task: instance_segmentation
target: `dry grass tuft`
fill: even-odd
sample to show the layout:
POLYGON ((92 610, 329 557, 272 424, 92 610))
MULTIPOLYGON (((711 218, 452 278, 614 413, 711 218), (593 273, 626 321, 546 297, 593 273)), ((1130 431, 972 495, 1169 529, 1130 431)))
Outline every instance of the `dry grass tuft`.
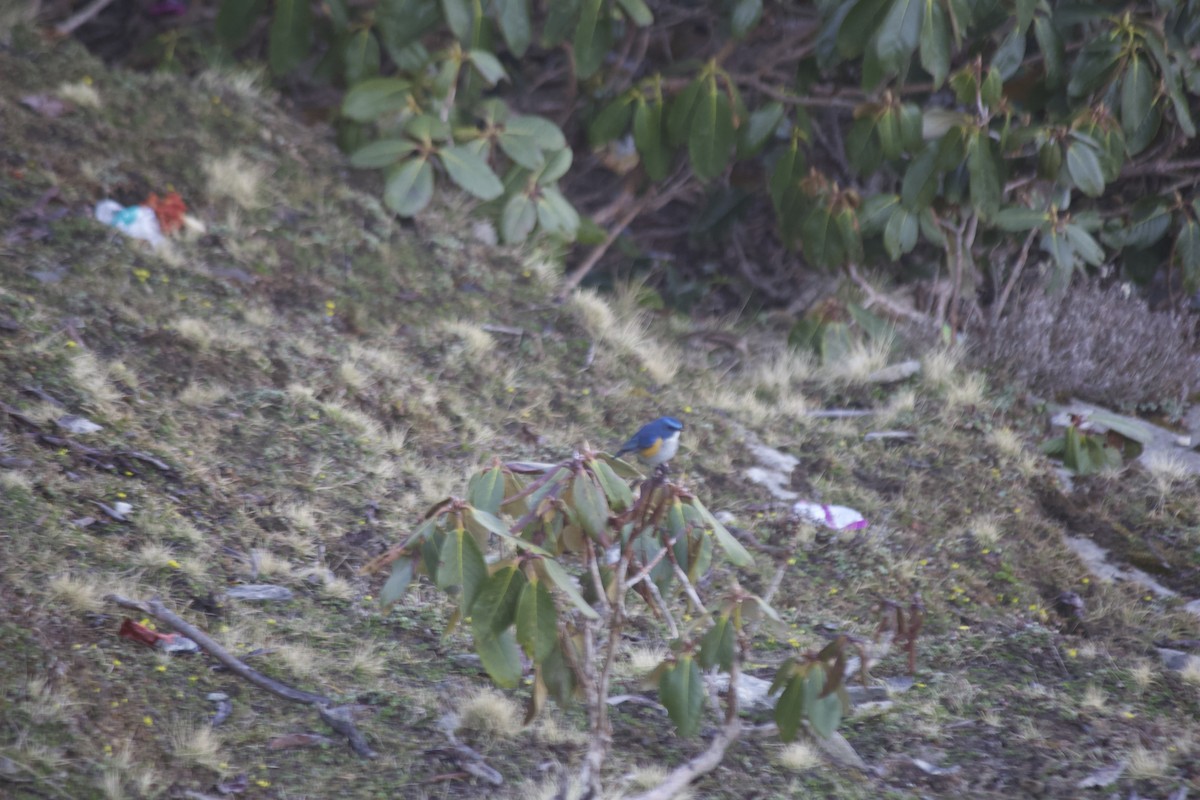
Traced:
POLYGON ((221 738, 210 725, 202 722, 177 721, 170 727, 169 740, 172 753, 178 758, 220 773, 226 772, 227 767, 227 759, 221 748, 221 738))
MULTIPOLYGON (((665 766, 655 765, 646 765, 635 768, 628 777, 632 786, 640 790, 650 790, 660 785, 668 777, 669 771, 665 766)), ((691 800, 696 796, 690 786, 672 795, 672 800, 691 800)))
POLYGON ((461 340, 467 357, 476 363, 485 361, 494 351, 496 346, 495 338, 478 324, 467 320, 456 320, 443 323, 443 328, 449 333, 461 340))
POLYGON ((91 397, 93 406, 102 413, 111 416, 119 416, 119 410, 115 404, 121 400, 121 395, 111 383, 111 369, 102 363, 88 350, 78 350, 72 358, 70 368, 71 376, 80 391, 91 397))
POLYGON ((610 304, 596 292, 591 290, 578 290, 572 296, 572 305, 580 316, 582 323, 592 336, 611 347, 621 354, 637 359, 646 373, 659 384, 668 384, 678 371, 681 359, 674 350, 648 335, 647 326, 641 314, 631 310, 625 315, 618 315, 610 304))
POLYGON ((65 82, 59 85, 55 92, 60 99, 78 106, 94 109, 101 108, 102 102, 98 91, 89 83, 80 81, 78 82, 65 82))
POLYGON ((106 587, 97 582, 84 577, 77 577, 68 573, 52 578, 47 586, 50 595, 54 600, 58 601, 79 612, 93 612, 100 611, 104 606, 103 598, 106 593, 106 587))
POLYGON ((974 518, 971 523, 970 530, 976 542, 982 547, 993 548, 999 543, 1002 536, 1002 532, 999 520, 995 516, 987 515, 974 518))
POLYGON ((224 157, 209 159, 205 165, 208 195, 213 199, 226 198, 231 200, 240 208, 249 210, 259 207, 263 181, 267 174, 266 168, 247 159, 239 153, 235 152, 224 157))
POLYGON ((1108 697, 1106 692, 1094 684, 1088 684, 1080 700, 1080 706, 1083 708, 1098 711, 1102 710, 1106 707, 1108 697))
POLYGON ((503 739, 511 738, 520 732, 522 716, 520 709, 517 704, 506 696, 490 689, 482 688, 466 697, 459 708, 460 728, 472 731, 492 738, 503 739))
POLYGON ((1168 451, 1162 450, 1156 450, 1144 455, 1140 462, 1146 470, 1157 493, 1164 499, 1179 485, 1195 479, 1193 475, 1182 458, 1168 451))
POLYGON ((957 380, 957 374, 966 352, 959 346, 937 348, 927 353, 922 359, 921 378, 926 385, 936 389, 944 389, 954 385, 957 380))
POLYGON ((1169 767, 1169 759, 1166 753, 1153 751, 1137 744, 1127 753, 1128 769, 1128 774, 1131 778, 1140 779, 1146 779, 1162 777, 1167 774, 1169 767))
POLYGON ((785 746, 776 754, 775 761, 783 768, 793 772, 804 772, 815 768, 821 764, 821 757, 817 750, 811 745, 801 742, 795 742, 785 746))
POLYGON ((1010 459, 1019 458, 1025 451, 1025 445, 1018 433, 1007 427, 1001 427, 991 430, 988 434, 988 440, 992 447, 1001 455, 1010 459))
POLYGON ((180 392, 176 399, 184 406, 196 409, 211 407, 227 397, 230 389, 220 384, 191 382, 180 392))

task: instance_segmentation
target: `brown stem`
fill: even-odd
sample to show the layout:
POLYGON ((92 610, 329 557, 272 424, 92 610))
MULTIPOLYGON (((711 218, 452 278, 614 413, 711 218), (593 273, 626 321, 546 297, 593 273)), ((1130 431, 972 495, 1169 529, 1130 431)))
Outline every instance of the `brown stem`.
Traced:
POLYGON ((993 326, 997 323, 1008 301, 1010 295, 1018 281, 1026 265, 1032 244, 1039 230, 1038 227, 1030 230, 1024 242, 1016 262, 1000 296, 993 309, 992 316, 992 322, 993 326))
POLYGON ((364 757, 373 758, 377 756, 357 730, 348 711, 342 708, 331 708, 331 700, 324 696, 297 689, 267 676, 250 667, 232 655, 204 632, 167 609, 157 597, 147 603, 112 594, 105 598, 121 607, 133 609, 159 620, 190 639, 239 677, 283 699, 316 707, 321 717, 338 732, 346 736, 355 752, 364 757))
POLYGON ((727 693, 727 711, 725 724, 704 752, 671 771, 663 782, 648 791, 632 796, 627 800, 669 800, 674 797, 696 779, 715 769, 722 761, 728 748, 738 739, 742 731, 741 721, 738 716, 737 693, 737 685, 740 674, 740 658, 735 658, 731 670, 727 693))

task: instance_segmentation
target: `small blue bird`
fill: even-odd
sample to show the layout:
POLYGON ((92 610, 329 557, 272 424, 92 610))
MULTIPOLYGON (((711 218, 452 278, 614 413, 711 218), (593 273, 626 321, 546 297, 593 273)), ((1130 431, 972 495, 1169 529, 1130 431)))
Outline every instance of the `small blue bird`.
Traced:
POLYGON ((676 454, 683 425, 680 421, 672 417, 663 416, 645 425, 631 438, 626 442, 616 454, 618 458, 629 453, 636 453, 640 460, 651 468, 655 468, 667 462, 676 454))

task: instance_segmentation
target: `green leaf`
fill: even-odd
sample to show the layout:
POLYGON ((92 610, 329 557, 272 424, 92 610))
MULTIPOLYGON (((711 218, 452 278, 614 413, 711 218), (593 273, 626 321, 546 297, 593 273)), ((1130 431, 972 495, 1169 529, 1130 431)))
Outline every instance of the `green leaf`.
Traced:
POLYGON ((1156 81, 1148 62, 1135 53, 1130 59, 1122 79, 1120 114, 1121 123, 1125 134, 1128 153, 1133 156, 1146 148, 1157 132, 1158 122, 1150 117, 1155 108, 1155 88, 1156 81))
POLYGON ((520 680, 522 672, 519 651, 511 630, 505 630, 499 634, 483 632, 474 635, 476 651, 487 673, 498 686, 505 688, 514 688, 520 680))
POLYGON ((467 52, 467 58, 489 85, 494 85, 507 77, 507 73, 497 58, 492 53, 479 49, 473 49, 467 52))
POLYGON ((545 232, 552 234, 561 235, 569 239, 573 238, 579 227, 580 221, 578 213, 565 198, 557 188, 547 186, 542 189, 541 195, 536 202, 539 223, 545 232))
POLYGON ((931 76, 934 91, 941 87, 949 73, 951 54, 951 40, 949 23, 944 8, 939 0, 924 0, 924 12, 919 43, 919 55, 921 66, 931 76))
POLYGON ((688 139, 689 158, 694 173, 703 180, 710 180, 722 174, 730 158, 734 134, 731 108, 727 95, 718 89, 715 78, 709 80, 705 89, 698 98, 692 126, 688 139))
POLYGON ((544 166, 545 158, 542 150, 531 137, 516 134, 506 130, 497 136, 497 142, 502 150, 512 161, 530 171, 540 170, 544 166))
POLYGON ((1133 216, 1128 226, 1116 238, 1118 247, 1148 248, 1159 241, 1169 230, 1173 215, 1170 206, 1156 200, 1134 203, 1133 216))
POLYGON ((389 606, 395 603, 402 597, 413 577, 414 569, 414 559, 408 556, 397 559, 392 565, 392 573, 380 591, 379 596, 380 603, 385 606, 389 606))
POLYGON ((276 0, 268 41, 268 60, 272 73, 278 76, 291 72, 309 55, 312 30, 311 6, 308 0, 276 0))
POLYGON ((713 532, 730 562, 736 566, 743 567, 753 565, 753 558, 749 553, 714 515, 702 504, 698 498, 692 498, 689 503, 695 510, 699 512, 704 521, 713 532))
POLYGON ((836 266, 844 260, 844 254, 830 207, 823 202, 816 202, 801 221, 800 234, 806 259, 814 265, 824 267, 836 266))
POLYGON ((1183 271, 1184 281, 1188 291, 1194 291, 1200 282, 1200 224, 1193 220, 1188 220, 1181 228, 1175 242, 1174 253, 1183 271))
POLYGON ((906 103, 900 107, 900 133, 902 147, 909 152, 916 152, 923 148, 924 144, 923 132, 924 120, 921 110, 916 104, 906 103))
POLYGON ((577 74, 580 79, 588 79, 600 68, 611 44, 611 24, 603 0, 583 0, 580 16, 573 40, 573 49, 577 74))
POLYGON ((368 29, 363 29, 356 32, 346 40, 343 52, 345 67, 344 77, 348 85, 353 85, 365 79, 373 77, 378 74, 380 66, 380 48, 374 33, 368 29))
POLYGON ((985 128, 977 132, 969 149, 968 162, 971 203, 981 218, 985 220, 990 219, 999 209, 1003 184, 1001 169, 1002 164, 998 149, 985 128))
POLYGON ((733 8, 731 18, 731 31, 734 37, 739 39, 744 37, 756 27, 761 19, 763 11, 763 5, 762 0, 737 0, 733 8))
POLYGON ((697 659, 700 666, 704 669, 709 669, 716 666, 727 672, 732 669, 737 633, 731 622, 730 615, 726 613, 718 616, 715 620, 713 625, 702 639, 697 659))
POLYGON ((556 609, 552 596, 541 582, 534 580, 526 583, 519 601, 516 617, 516 634, 518 642, 533 661, 539 664, 549 657, 558 645, 557 616, 556 609))
MULTIPOLYGON (((808 719, 817 734, 826 738, 833 734, 841 720, 843 711, 841 698, 836 693, 823 697, 818 697, 808 708, 808 719)), ((815 680, 811 675, 809 681, 815 680)))
POLYGON ((443 15, 448 26, 453 34, 463 45, 471 45, 474 22, 473 2, 469 0, 441 0, 443 15))
POLYGON ((380 168, 389 166, 396 163, 416 150, 418 146, 415 142, 405 139, 383 139, 368 144, 355 151, 349 159, 351 166, 358 168, 380 168))
POLYGON ((903 151, 903 146, 900 133, 899 110, 894 108, 888 108, 879 115, 876 126, 876 131, 878 135, 880 148, 885 159, 891 160, 899 158, 903 151))
POLYGON ((528 583, 522 571, 514 565, 510 564, 499 569, 488 577, 481 589, 472 610, 472 618, 473 630, 476 636, 482 633, 498 634, 510 627, 517 618, 519 601, 528 583))
POLYGON ((548 11, 542 35, 542 45, 548 48, 554 47, 565 41, 576 21, 579 16, 582 0, 556 0, 548 5, 548 11))
POLYGON ((1045 16, 1037 16, 1034 20, 1034 31, 1038 46, 1043 56, 1043 60, 1047 81, 1050 86, 1060 86, 1065 74, 1065 48, 1061 37, 1055 28, 1051 19, 1045 16))
POLYGON ((629 93, 624 93, 615 99, 601 110, 593 119, 588 127, 588 134, 589 144, 593 148, 613 140, 624 134, 634 113, 633 96, 629 93))
POLYGON ((1056 181, 1061 171, 1063 162, 1062 147, 1057 141, 1048 141, 1041 145, 1038 151, 1038 161, 1037 168, 1038 176, 1046 180, 1056 181))
POLYGON ((465 617, 470 613, 472 605, 487 577, 487 570, 483 557, 473 536, 466 529, 448 531, 439 554, 436 581, 438 587, 447 590, 458 587, 459 612, 465 617))
POLYGON ((231 49, 242 43, 249 34, 254 24, 266 7, 266 0, 222 0, 215 21, 216 32, 222 44, 231 49))
MULTIPOLYGON (((784 743, 794 741, 804 717, 805 707, 805 676, 801 674, 794 674, 788 680, 784 689, 774 708, 774 718, 780 733, 780 738, 784 743)), ((791 669, 791 663, 785 663, 778 674, 782 674, 784 669, 791 669)))
POLYGON ((995 70, 1000 80, 1005 81, 1014 76, 1020 68, 1025 57, 1026 49, 1026 34, 1024 28, 1017 27, 1010 31, 1003 41, 993 54, 990 65, 990 69, 995 70))
POLYGON ((504 541, 521 550, 543 556, 551 556, 548 551, 519 537, 513 536, 499 518, 487 512, 477 508, 468 508, 467 513, 481 526, 504 541))
POLYGON ((879 27, 883 12, 890 0, 858 0, 858 2, 843 4, 850 7, 837 31, 836 40, 837 50, 843 58, 852 59, 862 55, 879 27))
POLYGON ((665 178, 671 168, 671 158, 664 141, 663 118, 663 104, 658 101, 649 102, 639 96, 633 116, 633 128, 634 142, 647 175, 651 181, 660 181, 665 178))
POLYGON ((852 208, 847 207, 841 210, 835 217, 835 224, 838 231, 842 246, 846 254, 846 259, 851 263, 858 264, 862 263, 864 256, 862 236, 858 223, 858 217, 852 208))
POLYGON ((569 704, 575 693, 576 687, 576 678, 574 673, 567 663, 561 645, 554 649, 546 659, 538 665, 538 672, 545 684, 550 694, 560 706, 565 707, 569 704))
POLYGON ((534 203, 529 196, 519 191, 511 197, 505 205, 501 218, 501 233, 505 242, 511 244, 519 243, 525 240, 532 231, 537 222, 537 213, 534 203))
POLYGON ((573 478, 571 490, 571 503, 583 529, 594 541, 603 541, 607 539, 608 506, 604 493, 587 471, 579 471, 573 478))
POLYGON ((510 51, 515 57, 520 58, 524 56, 531 42, 532 36, 532 26, 530 17, 529 0, 493 0, 497 21, 502 35, 510 51))
POLYGON ((908 63, 919 44, 923 13, 924 0, 892 0, 888 13, 878 31, 875 42, 875 51, 881 69, 886 73, 899 73, 908 63))
POLYGON ((409 119, 404 128, 405 132, 414 139, 424 142, 445 141, 449 140, 451 134, 449 125, 437 117, 429 114, 421 114, 409 119))
POLYGON ((616 474, 606 461, 598 459, 589 462, 589 466, 599 481, 608 499, 609 505, 615 512, 621 512, 633 506, 633 495, 627 483, 616 474))
POLYGON ((643 0, 618 0, 618 4, 625 13, 628 18, 638 27, 646 27, 652 24, 654 20, 653 15, 650 9, 643 0))
POLYGON ((747 158, 757 154, 774 135, 783 119, 785 112, 785 108, 781 102, 771 101, 751 113, 747 121, 739 128, 737 150, 739 158, 747 158))
POLYGON ((919 209, 930 205, 936 194, 940 175, 937 168, 939 156, 938 142, 932 142, 911 161, 906 171, 902 182, 901 197, 903 204, 909 208, 919 209))
POLYGON ((547 577, 560 590, 564 592, 573 605, 587 617, 591 619, 598 619, 599 615, 586 603, 576 587, 572 579, 559 563, 552 558, 544 558, 539 562, 547 577))
POLYGON ((1074 141, 1068 146, 1066 161, 1067 171, 1075 185, 1085 194, 1092 197, 1097 197, 1103 194, 1105 182, 1097 153, 1092 147, 1081 141, 1074 141))
POLYGON ((853 122, 847 135, 845 148, 849 164, 859 175, 866 176, 875 172, 882 162, 883 152, 876 142, 874 134, 878 116, 873 113, 868 113, 853 122))
POLYGON ((1106 83, 1116 69, 1123 45, 1115 33, 1110 30, 1087 41, 1075 62, 1068 86, 1068 92, 1071 97, 1079 97, 1089 93, 1106 83))
POLYGON ((553 122, 540 116, 519 114, 511 114, 504 122, 505 133, 527 137, 533 141, 536 146, 545 151, 556 151, 567 147, 567 141, 561 129, 553 122))
POLYGON ((898 195, 881 193, 872 195, 865 200, 858 210, 860 232, 864 236, 872 236, 882 233, 887 222, 893 214, 898 206, 900 201, 898 195))
POLYGON ((504 474, 500 466, 495 466, 490 469, 476 473, 469 481, 467 495, 468 502, 473 508, 481 510, 493 515, 498 513, 505 494, 504 474))
POLYGON ((804 159, 799 150, 798 142, 793 140, 791 144, 781 152, 770 172, 768 190, 777 214, 781 214, 785 192, 794 186, 794 176, 802 172, 804 168, 804 159))
POLYGON ((1104 251, 1100 244, 1085 230, 1077 224, 1067 224, 1062 231, 1074 250, 1084 261, 1093 266, 1100 266, 1105 260, 1104 251))
POLYGON ((549 153, 546 157, 546 162, 537 177, 538 186, 550 186, 562 177, 571 167, 573 160, 573 150, 569 147, 564 147, 549 153))
POLYGON ((917 215, 910 212, 907 208, 901 207, 896 210, 889 219, 884 230, 884 245, 890 258, 896 260, 913 249, 916 244, 919 231, 919 220, 917 215))
POLYGON ((690 84, 672 100, 667 117, 667 130, 669 143, 673 146, 679 146, 688 140, 692 124, 701 95, 705 92, 706 82, 700 78, 696 78, 690 84))
POLYGON ((991 220, 993 225, 1002 230, 1010 232, 1018 232, 1027 231, 1039 227, 1048 220, 1048 216, 1044 211, 1016 206, 1011 206, 1000 209, 991 220))
POLYGON ((443 19, 440 4, 431 0, 380 0, 375 10, 376 21, 381 42, 391 58, 400 65, 412 56, 409 46, 417 44, 423 35, 439 25, 443 19))
POLYGON ((686 655, 680 657, 676 664, 662 673, 659 683, 660 700, 667 709, 679 735, 683 737, 690 737, 698 732, 703 709, 704 691, 701 673, 692 656, 686 655))
POLYGON ((432 167, 425 158, 414 158, 397 165, 388 172, 384 189, 384 200, 387 206, 401 216, 410 217, 422 211, 432 199, 434 183, 432 167))
POLYGON ((487 201, 495 199, 503 193, 503 184, 484 159, 464 145, 453 145, 441 149, 438 153, 438 157, 452 180, 463 189, 482 200, 487 201))
POLYGON ((399 78, 373 78, 360 82, 351 88, 343 100, 342 115, 358 121, 371 121, 384 114, 396 112, 407 107, 410 99, 410 83, 399 78))

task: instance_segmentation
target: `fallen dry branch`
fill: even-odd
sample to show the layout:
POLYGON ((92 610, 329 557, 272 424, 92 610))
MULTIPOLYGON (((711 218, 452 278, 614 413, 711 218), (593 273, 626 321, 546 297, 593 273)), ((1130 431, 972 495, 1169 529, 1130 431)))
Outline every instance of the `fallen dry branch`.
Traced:
POLYGON ((363 758, 374 758, 378 755, 372 750, 355 726, 349 709, 342 707, 332 707, 332 701, 323 695, 312 693, 292 687, 259 672, 232 655, 204 632, 167 609, 159 599, 153 598, 148 603, 127 598, 113 594, 105 598, 121 607, 136 610, 160 621, 192 640, 232 672, 247 681, 283 699, 316 707, 321 718, 334 730, 346 737, 352 749, 363 758))
POLYGON ((36 421, 14 408, 0 401, 0 410, 14 420, 32 431, 40 443, 55 448, 65 448, 82 461, 96 468, 110 472, 127 471, 134 474, 139 472, 134 462, 141 462, 152 465, 163 473, 164 477, 171 479, 178 479, 178 473, 173 467, 156 457, 141 451, 127 450, 103 450, 89 446, 70 438, 49 433, 36 421))

